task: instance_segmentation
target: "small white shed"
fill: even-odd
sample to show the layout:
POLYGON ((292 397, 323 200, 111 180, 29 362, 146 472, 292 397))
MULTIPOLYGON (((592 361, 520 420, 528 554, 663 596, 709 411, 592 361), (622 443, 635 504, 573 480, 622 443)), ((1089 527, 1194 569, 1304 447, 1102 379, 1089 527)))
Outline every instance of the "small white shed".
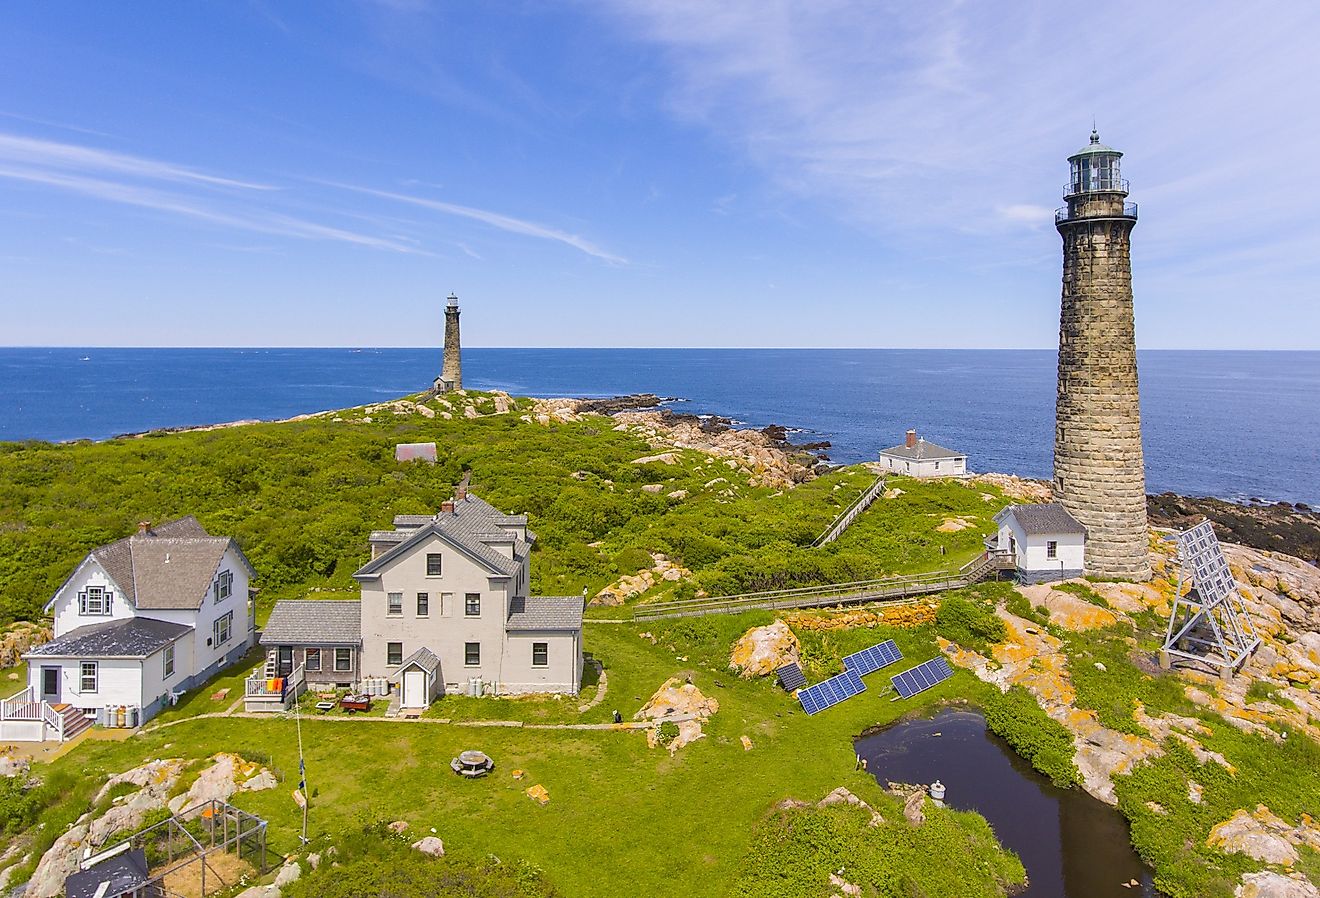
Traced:
POLYGON ((1010 505, 993 518, 999 527, 994 546, 998 551, 1009 553, 1015 560, 1019 581, 1029 584, 1056 581, 1083 576, 1087 530, 1060 503, 1010 505))
POLYGON ((966 455, 918 437, 916 430, 907 430, 904 444, 882 450, 879 454, 879 464, 887 471, 919 478, 959 476, 967 474, 966 455))
POLYGON ((424 647, 417 650, 400 664, 399 668, 389 677, 389 682, 398 686, 400 691, 400 707, 404 709, 423 709, 429 706, 439 695, 442 683, 439 675, 440 659, 431 651, 424 647))

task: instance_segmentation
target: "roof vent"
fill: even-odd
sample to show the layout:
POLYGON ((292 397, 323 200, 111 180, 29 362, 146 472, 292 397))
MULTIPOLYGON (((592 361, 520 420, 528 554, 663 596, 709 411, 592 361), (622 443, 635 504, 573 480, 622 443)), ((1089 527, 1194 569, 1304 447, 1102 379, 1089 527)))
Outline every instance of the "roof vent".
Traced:
POLYGON ((150 535, 151 527, 151 521, 141 521, 137 523, 138 530, 138 534, 143 536, 150 535))

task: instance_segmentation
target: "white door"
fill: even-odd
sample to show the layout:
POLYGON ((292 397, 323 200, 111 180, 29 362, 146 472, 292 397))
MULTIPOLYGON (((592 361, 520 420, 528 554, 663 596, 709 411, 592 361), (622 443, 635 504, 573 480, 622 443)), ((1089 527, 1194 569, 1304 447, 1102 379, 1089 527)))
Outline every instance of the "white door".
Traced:
POLYGON ((402 683, 401 705, 405 708, 423 708, 427 706, 426 674, 423 670, 411 669, 404 672, 402 683))

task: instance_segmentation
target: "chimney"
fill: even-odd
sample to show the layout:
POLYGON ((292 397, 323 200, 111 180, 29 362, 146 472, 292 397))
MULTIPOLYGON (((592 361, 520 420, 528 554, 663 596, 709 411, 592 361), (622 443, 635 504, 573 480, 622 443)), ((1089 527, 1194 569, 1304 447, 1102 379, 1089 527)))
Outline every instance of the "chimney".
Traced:
POLYGON ((151 525, 151 521, 141 521, 137 523, 138 531, 138 535, 145 536, 150 535, 151 525))
POLYGON ((461 484, 456 486, 454 496, 455 502, 462 502, 467 500, 467 488, 461 484))
POLYGON ((441 507, 441 513, 454 513, 455 506, 453 501, 443 501, 441 507))
POLYGON ((917 432, 913 429, 909 429, 906 433, 906 442, 905 444, 907 448, 915 448, 917 444, 917 432))

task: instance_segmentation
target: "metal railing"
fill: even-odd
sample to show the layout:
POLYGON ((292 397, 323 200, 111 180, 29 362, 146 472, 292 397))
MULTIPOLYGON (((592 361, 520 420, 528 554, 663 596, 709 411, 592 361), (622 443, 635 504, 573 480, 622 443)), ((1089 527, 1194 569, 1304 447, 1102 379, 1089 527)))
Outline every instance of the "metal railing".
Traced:
POLYGON ((874 601, 899 601, 922 595, 965 587, 981 581, 1005 567, 1001 560, 1007 553, 986 552, 954 571, 942 570, 917 575, 900 575, 881 579, 687 600, 680 600, 643 605, 634 610, 633 620, 640 621, 721 614, 732 614, 750 610, 782 610, 840 605, 874 601))
POLYGON ((1105 192, 1129 192, 1129 180, 1117 177, 1092 176, 1086 185, 1075 181, 1066 185, 1064 189, 1064 196, 1068 198, 1086 193, 1105 192))
POLYGON ((882 474, 850 504, 826 529, 811 545, 816 548, 834 540, 863 512, 868 508, 883 491, 885 484, 885 479, 882 474))
POLYGON ((1068 221, 1095 219, 1116 218, 1118 217, 1136 219, 1138 215, 1138 204, 1134 202, 1124 202, 1122 214, 1118 215, 1110 213, 1076 214, 1070 214, 1070 206, 1059 207, 1055 213, 1055 220, 1056 224, 1068 221))

